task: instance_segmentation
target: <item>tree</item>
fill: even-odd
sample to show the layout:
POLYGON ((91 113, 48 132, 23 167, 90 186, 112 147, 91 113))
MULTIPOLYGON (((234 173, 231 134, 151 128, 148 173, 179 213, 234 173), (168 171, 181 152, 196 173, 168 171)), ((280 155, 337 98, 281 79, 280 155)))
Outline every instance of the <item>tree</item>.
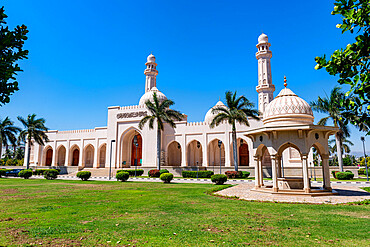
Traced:
POLYGON ((24 149, 22 148, 17 148, 14 153, 14 158, 18 160, 20 160, 24 158, 24 149))
POLYGON ((346 117, 344 121, 349 121, 353 124, 369 134, 370 120, 370 55, 370 5, 369 0, 336 0, 334 4, 335 6, 332 15, 342 15, 342 24, 337 24, 337 28, 342 29, 342 34, 349 31, 351 33, 356 32, 355 42, 346 46, 346 48, 334 51, 334 52, 327 61, 325 54, 323 57, 316 57, 315 60, 317 63, 315 69, 325 68, 330 75, 339 75, 338 83, 350 85, 351 89, 347 93, 340 103, 345 109, 343 115, 346 117))
POLYGON ((8 149, 9 144, 14 145, 15 145, 17 138, 16 139, 16 134, 22 130, 14 125, 14 121, 13 123, 9 118, 10 117, 7 117, 3 120, 0 119, 0 158, 2 155, 2 149, 3 145, 8 149))
POLYGON ((243 125, 249 126, 248 118, 250 117, 254 119, 259 120, 259 111, 253 108, 254 104, 248 100, 245 96, 236 97, 236 91, 234 94, 230 91, 225 92, 226 106, 218 106, 212 109, 212 113, 215 114, 210 125, 211 129, 219 125, 224 121, 227 120, 232 127, 232 135, 233 151, 234 165, 235 171, 238 171, 237 146, 236 131, 236 123, 245 124, 243 125))
POLYGON ((27 59, 28 50, 23 50, 24 41, 27 40, 27 36, 28 31, 26 25, 17 26, 12 32, 6 24, 7 22, 4 20, 8 17, 4 12, 4 6, 0 10, 0 56, 1 60, 0 65, 0 106, 10 102, 10 97, 14 92, 19 90, 17 81, 15 77, 17 73, 22 71, 16 61, 27 59))
POLYGON ((161 148, 161 135, 164 128, 164 123, 169 124, 172 128, 176 128, 175 120, 179 121, 183 119, 183 115, 178 111, 170 109, 168 108, 174 104, 173 100, 166 99, 161 102, 158 99, 155 91, 153 94, 153 102, 149 100, 146 101, 145 104, 150 113, 147 116, 143 117, 139 123, 139 127, 141 130, 148 121, 149 123, 149 128, 153 130, 155 121, 157 124, 157 169, 160 170, 160 166, 161 154, 160 150, 161 148))
POLYGON ((341 103, 345 97, 345 93, 341 92, 340 87, 335 87, 331 92, 329 97, 322 98, 319 96, 317 101, 310 102, 312 109, 318 112, 327 114, 328 116, 323 118, 319 120, 318 125, 326 125, 329 118, 332 120, 335 127, 339 127, 339 131, 335 135, 337 149, 338 163, 341 171, 343 171, 342 151, 343 147, 342 141, 344 138, 349 136, 349 130, 344 119, 343 112, 343 108, 341 105, 341 103))
MULTIPOLYGON (((342 154, 346 153, 349 154, 351 151, 350 146, 351 146, 355 145, 349 140, 345 137, 343 135, 341 140, 342 146, 342 151, 341 149, 342 154)), ((330 141, 329 139, 329 144, 332 144, 329 146, 329 150, 332 152, 336 150, 337 150, 337 146, 336 141, 335 139, 331 139, 330 141)))
POLYGON ((14 157, 14 152, 12 150, 8 149, 5 151, 4 158, 5 159, 7 160, 8 159, 13 159, 14 157))
POLYGON ((26 160, 27 169, 29 169, 29 164, 30 154, 32 142, 32 140, 39 144, 40 145, 44 145, 44 142, 48 142, 49 140, 47 135, 46 132, 48 129, 45 125, 45 119, 41 118, 36 119, 36 114, 31 114, 25 119, 20 116, 19 115, 18 120, 23 124, 24 128, 25 129, 21 131, 19 135, 19 139, 22 141, 26 141, 28 145, 28 151, 27 155, 26 160))

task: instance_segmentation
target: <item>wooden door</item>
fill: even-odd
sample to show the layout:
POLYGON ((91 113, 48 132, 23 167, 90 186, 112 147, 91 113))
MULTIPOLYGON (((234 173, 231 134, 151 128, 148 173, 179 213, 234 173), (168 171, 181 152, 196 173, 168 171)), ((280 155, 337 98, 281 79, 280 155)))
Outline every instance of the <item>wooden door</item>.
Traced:
POLYGON ((248 145, 243 143, 243 144, 240 145, 239 150, 239 158, 240 166, 249 166, 249 154, 248 145))
POLYGON ((131 159, 131 166, 134 166, 135 164, 135 160, 137 157, 137 166, 141 166, 141 162, 140 162, 142 158, 142 138, 139 134, 135 136, 137 136, 137 140, 138 146, 136 147, 134 143, 134 138, 132 141, 131 159))

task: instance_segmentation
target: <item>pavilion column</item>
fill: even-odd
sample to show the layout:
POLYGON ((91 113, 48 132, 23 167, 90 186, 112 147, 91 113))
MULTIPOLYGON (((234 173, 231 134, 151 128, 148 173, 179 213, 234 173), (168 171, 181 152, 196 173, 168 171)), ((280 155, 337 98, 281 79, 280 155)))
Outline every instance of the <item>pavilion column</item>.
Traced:
POLYGON ((95 143, 93 158, 93 168, 98 168, 98 162, 99 164, 98 159, 99 148, 98 145, 98 138, 97 140, 96 138, 95 143))
POLYGON ((277 177, 280 178, 282 177, 281 164, 281 158, 283 158, 279 155, 276 155, 277 163, 277 177))
POLYGON ((255 158, 255 187, 256 189, 261 187, 260 178, 261 174, 260 173, 260 160, 258 156, 253 157, 255 158))
POLYGON ((304 189, 305 193, 310 193, 310 182, 308 170, 308 155, 306 154, 302 154, 302 159, 301 157, 302 162, 303 176, 304 189))
POLYGON ((262 158, 260 155, 258 158, 259 176, 260 186, 264 186, 263 177, 263 171, 262 162, 262 158))
POLYGON ((272 167, 272 172, 273 186, 273 190, 274 192, 278 192, 278 188, 277 175, 277 157, 274 155, 269 156, 271 157, 272 167))
POLYGON ((322 164, 323 182, 323 188, 327 190, 332 191, 330 180, 330 175, 329 164, 328 159, 329 161, 329 155, 327 154, 323 154, 325 155, 321 155, 322 160, 322 164))

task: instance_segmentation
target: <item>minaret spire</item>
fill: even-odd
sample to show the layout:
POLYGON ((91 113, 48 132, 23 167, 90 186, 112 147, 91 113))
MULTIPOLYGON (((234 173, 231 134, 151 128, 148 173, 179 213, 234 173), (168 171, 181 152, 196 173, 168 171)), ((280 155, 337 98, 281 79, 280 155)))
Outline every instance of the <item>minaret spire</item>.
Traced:
POLYGON ((272 83, 271 68, 271 61, 272 53, 268 48, 272 45, 268 41, 268 36, 262 32, 258 39, 258 43, 256 46, 258 50, 256 54, 256 57, 258 61, 258 86, 255 88, 259 95, 258 102, 258 108, 261 113, 263 113, 266 107, 273 99, 273 92, 275 91, 275 87, 272 83))
POLYGON ((147 58, 147 62, 144 64, 148 67, 144 70, 144 74, 146 75, 145 92, 146 92, 150 91, 153 87, 156 87, 156 76, 158 75, 158 71, 156 69, 157 63, 155 63, 155 56, 151 53, 147 58))

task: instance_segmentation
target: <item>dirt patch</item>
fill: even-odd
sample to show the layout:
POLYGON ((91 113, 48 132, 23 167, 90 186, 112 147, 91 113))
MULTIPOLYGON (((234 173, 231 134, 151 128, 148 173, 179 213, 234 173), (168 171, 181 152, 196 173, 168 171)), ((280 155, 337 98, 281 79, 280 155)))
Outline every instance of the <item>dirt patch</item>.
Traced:
POLYGON ((364 213, 348 212, 336 212, 332 214, 335 214, 343 216, 348 216, 358 218, 362 218, 369 219, 370 217, 370 213, 366 215, 362 214, 364 213))
POLYGON ((14 188, 10 188, 12 189, 4 189, 0 191, 4 194, 14 194, 19 193, 19 190, 14 188))
POLYGON ((228 229, 224 230, 211 225, 209 226, 208 226, 202 229, 204 231, 216 233, 230 232, 230 229, 228 229))

